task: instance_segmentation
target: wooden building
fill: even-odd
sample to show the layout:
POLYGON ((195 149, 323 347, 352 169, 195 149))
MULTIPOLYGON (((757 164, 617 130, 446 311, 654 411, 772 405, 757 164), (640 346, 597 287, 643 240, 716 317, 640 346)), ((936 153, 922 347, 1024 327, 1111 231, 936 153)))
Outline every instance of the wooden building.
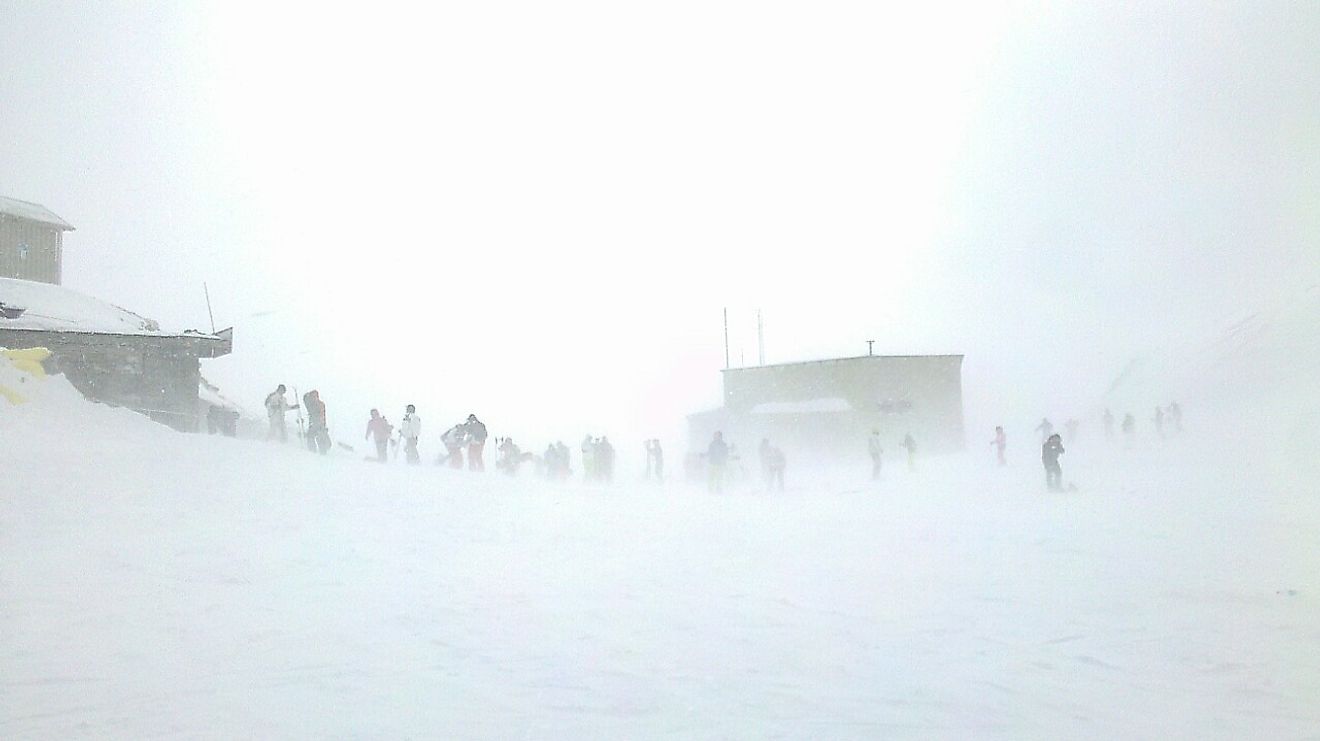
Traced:
POLYGON ((717 429, 747 455, 753 455, 761 438, 768 438, 801 461, 823 462, 841 457, 866 459, 869 431, 880 430, 883 448, 897 453, 897 445, 910 432, 921 453, 946 453, 964 448, 964 426, 961 378, 962 355, 928 355, 920 356, 868 356, 728 369, 723 371, 724 407, 689 416, 690 450, 702 452, 717 429))
POLYGON ((75 228, 41 205, 0 196, 0 277, 22 279, 59 285, 62 281, 63 253, 63 233, 75 228))
POLYGON ((44 347, 53 353, 45 363, 48 373, 61 373, 88 399, 133 409, 183 432, 204 430, 207 405, 199 397, 200 359, 221 357, 232 351, 232 328, 209 334, 193 330, 165 331, 155 322, 111 304, 61 287, 32 281, 0 278, 0 347, 11 349, 44 347))

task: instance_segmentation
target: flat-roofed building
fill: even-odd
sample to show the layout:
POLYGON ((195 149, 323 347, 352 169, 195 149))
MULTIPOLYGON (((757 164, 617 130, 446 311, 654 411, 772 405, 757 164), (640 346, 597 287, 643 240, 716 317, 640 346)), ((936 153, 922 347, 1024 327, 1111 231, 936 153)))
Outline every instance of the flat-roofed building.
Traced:
POLYGON ((961 377, 962 355, 867 356, 727 369, 723 371, 724 407, 689 416, 690 449, 701 453, 717 429, 746 457, 753 456, 761 439, 768 438, 800 462, 856 457, 865 461, 870 430, 879 430, 883 447, 897 456, 897 445, 910 433, 920 453, 946 453, 964 448, 964 427, 961 377))

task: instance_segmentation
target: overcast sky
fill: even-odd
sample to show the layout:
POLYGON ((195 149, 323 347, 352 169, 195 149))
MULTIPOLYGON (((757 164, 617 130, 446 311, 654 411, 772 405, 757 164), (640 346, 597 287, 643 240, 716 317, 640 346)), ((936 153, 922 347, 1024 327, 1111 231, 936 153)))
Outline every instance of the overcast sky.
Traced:
POLYGON ((353 4, 343 8, 273 3, 88 3, 0 0, 0 194, 42 203, 79 228, 66 237, 66 284, 178 327, 207 327, 202 282, 209 282, 218 326, 236 326, 235 355, 204 363, 203 372, 253 409, 277 382, 323 390, 335 429, 353 437, 374 405, 396 418, 404 402, 416 402, 433 430, 475 410, 501 435, 576 440, 588 429, 623 439, 680 434, 683 414, 718 405, 722 306, 731 308, 734 362, 755 362, 755 310, 763 309, 769 362, 863 354, 870 338, 882 353, 962 352, 971 426, 1008 416, 1083 414, 1131 355, 1213 331, 1238 312, 1320 278, 1320 3, 1148 4, 1118 12, 1110 5, 986 5, 893 9, 874 3, 681 2, 353 4))

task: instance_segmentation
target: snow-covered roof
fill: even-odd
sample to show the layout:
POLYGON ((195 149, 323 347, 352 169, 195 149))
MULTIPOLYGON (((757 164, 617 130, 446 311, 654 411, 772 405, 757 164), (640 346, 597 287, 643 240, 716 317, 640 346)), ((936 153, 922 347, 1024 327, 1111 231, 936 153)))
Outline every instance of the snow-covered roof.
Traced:
POLYGON ((192 331, 183 332, 165 331, 154 321, 112 304, 57 285, 11 278, 0 278, 0 303, 7 308, 23 309, 21 316, 11 319, 0 317, 0 330, 18 330, 156 336, 189 336, 210 338, 214 336, 192 331))
POLYGON ((74 230, 73 226, 41 205, 6 197, 0 195, 0 213, 31 221, 50 225, 62 230, 74 230))
POLYGON ((847 400, 835 397, 822 398, 798 401, 780 402, 765 402, 752 407, 751 414, 803 414, 852 412, 852 407, 847 400))

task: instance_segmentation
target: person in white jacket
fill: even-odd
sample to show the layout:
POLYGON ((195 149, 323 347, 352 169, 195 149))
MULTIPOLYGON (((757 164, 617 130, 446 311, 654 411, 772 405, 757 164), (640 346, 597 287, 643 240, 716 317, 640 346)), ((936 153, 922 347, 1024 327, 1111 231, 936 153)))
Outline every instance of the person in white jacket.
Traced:
POLYGON ((406 459, 409 464, 420 464, 420 455, 418 449, 418 441, 421 429, 421 419, 416 413, 415 406, 411 404, 406 406, 406 411, 400 426, 400 433, 404 440, 406 459))

